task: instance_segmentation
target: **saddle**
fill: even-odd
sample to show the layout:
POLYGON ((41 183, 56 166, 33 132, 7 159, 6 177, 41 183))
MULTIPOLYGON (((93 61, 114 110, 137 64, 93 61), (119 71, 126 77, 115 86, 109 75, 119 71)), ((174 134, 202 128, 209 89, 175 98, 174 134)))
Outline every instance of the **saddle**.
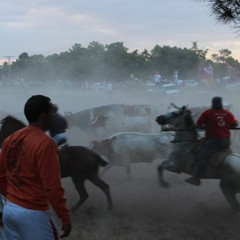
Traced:
MULTIPOLYGON (((192 152, 192 157, 188 159, 184 159, 187 160, 183 163, 175 161, 174 160, 176 157, 173 153, 173 159, 169 159, 163 162, 162 165, 166 170, 177 173, 185 172, 186 173, 192 175, 194 170, 197 156, 202 144, 205 139, 204 138, 195 142, 194 146, 190 149, 191 154, 192 152)), ((221 165, 228 154, 232 154, 232 150, 229 148, 225 148, 213 154, 213 155, 210 159, 204 175, 208 178, 214 178, 218 177, 218 172, 220 168, 221 165)))
POLYGON ((215 167, 219 167, 222 163, 227 155, 231 153, 232 153, 232 152, 231 148, 226 148, 222 149, 223 150, 217 152, 214 154, 213 155, 210 159, 209 164, 210 164, 215 167))
MULTIPOLYGON (((219 167, 222 163, 225 158, 228 154, 232 153, 232 152, 231 148, 225 148, 213 154, 209 161, 209 164, 214 167, 219 167)), ((191 151, 197 158, 197 155, 201 147, 201 146, 205 140, 205 138, 201 138, 197 143, 191 150, 191 151)))

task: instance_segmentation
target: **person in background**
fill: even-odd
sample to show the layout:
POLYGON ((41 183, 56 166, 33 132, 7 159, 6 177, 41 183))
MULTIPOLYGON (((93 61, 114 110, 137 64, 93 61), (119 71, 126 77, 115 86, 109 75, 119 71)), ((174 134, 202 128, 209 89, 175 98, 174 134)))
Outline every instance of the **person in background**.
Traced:
POLYGON ((71 218, 70 211, 64 196, 64 190, 61 183, 60 169, 58 155, 58 147, 51 137, 44 133, 50 128, 52 123, 53 109, 50 98, 42 95, 34 95, 28 99, 24 107, 24 113, 29 123, 28 126, 16 131, 4 140, 0 158, 0 193, 6 197, 6 203, 3 208, 3 221, 4 229, 7 239, 22 240, 51 240, 59 239, 59 233, 53 212, 50 207, 51 206, 61 221, 63 234, 62 232, 61 238, 69 236, 71 231, 71 218))
POLYGON ((213 154, 225 148, 230 148, 230 129, 238 126, 238 122, 236 117, 229 111, 223 109, 222 98, 217 96, 212 98, 212 107, 204 111, 200 116, 197 121, 197 127, 201 129, 205 129, 205 139, 202 145, 197 157, 196 166, 193 173, 193 176, 185 180, 187 182, 194 185, 200 185, 200 180, 203 176, 206 167, 209 161, 213 154))
POLYGON ((67 143, 67 140, 66 131, 68 127, 68 124, 66 120, 63 116, 58 113, 58 106, 55 104, 53 104, 53 112, 54 112, 53 116, 52 125, 49 130, 49 133, 50 135, 54 140, 57 144, 59 146, 67 143))

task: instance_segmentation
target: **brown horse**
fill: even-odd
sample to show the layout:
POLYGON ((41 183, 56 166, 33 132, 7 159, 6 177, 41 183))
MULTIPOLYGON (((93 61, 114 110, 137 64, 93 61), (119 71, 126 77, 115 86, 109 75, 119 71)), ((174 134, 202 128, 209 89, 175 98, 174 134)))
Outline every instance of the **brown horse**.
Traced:
MULTIPOLYGON (((112 209, 113 206, 108 184, 105 183, 98 175, 98 170, 100 166, 106 166, 108 163, 99 155, 93 151, 85 147, 81 146, 63 146, 59 151, 59 158, 62 178, 71 177, 75 187, 79 194, 79 200, 71 209, 72 213, 76 211, 88 197, 88 193, 87 192, 84 184, 86 179, 88 180, 98 187, 105 193, 108 203, 108 209, 112 209)), ((12 116, 8 116, 0 121, 2 125, 0 133, 0 148, 4 140, 4 139, 15 131, 24 127, 26 125, 20 121, 12 116)))

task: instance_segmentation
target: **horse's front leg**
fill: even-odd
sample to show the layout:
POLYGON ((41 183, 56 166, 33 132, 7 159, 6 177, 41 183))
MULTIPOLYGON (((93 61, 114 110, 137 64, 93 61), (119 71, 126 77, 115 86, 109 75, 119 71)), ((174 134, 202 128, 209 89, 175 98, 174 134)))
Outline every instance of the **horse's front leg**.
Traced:
POLYGON ((89 196, 84 185, 84 179, 83 179, 80 177, 76 176, 72 176, 72 180, 75 187, 79 195, 79 199, 77 203, 72 207, 71 206, 71 211, 72 213, 76 212, 77 209, 87 200, 89 196))
POLYGON ((161 163, 157 168, 159 180, 161 186, 165 188, 169 188, 170 186, 170 184, 164 180, 163 175, 163 171, 164 169, 161 163))
POLYGON ((107 172, 105 171, 108 171, 113 165, 114 164, 110 163, 104 167, 100 174, 101 176, 107 172))
POLYGON ((236 197, 237 191, 236 189, 228 184, 227 184, 222 181, 220 181, 220 186, 223 193, 227 201, 228 201, 232 208, 234 212, 239 212, 240 210, 240 204, 238 202, 236 197))

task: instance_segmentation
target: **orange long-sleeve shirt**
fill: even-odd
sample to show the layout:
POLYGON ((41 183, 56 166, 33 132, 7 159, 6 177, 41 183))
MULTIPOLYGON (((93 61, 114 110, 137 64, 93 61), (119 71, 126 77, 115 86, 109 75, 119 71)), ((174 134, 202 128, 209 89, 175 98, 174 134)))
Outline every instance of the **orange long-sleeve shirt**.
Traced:
POLYGON ((10 201, 26 208, 37 210, 48 210, 50 204, 64 225, 70 223, 70 211, 66 203, 66 199, 64 196, 64 190, 61 184, 61 180, 57 146, 52 139, 43 132, 40 128, 31 125, 15 132, 4 141, 0 157, 0 192, 10 201))

